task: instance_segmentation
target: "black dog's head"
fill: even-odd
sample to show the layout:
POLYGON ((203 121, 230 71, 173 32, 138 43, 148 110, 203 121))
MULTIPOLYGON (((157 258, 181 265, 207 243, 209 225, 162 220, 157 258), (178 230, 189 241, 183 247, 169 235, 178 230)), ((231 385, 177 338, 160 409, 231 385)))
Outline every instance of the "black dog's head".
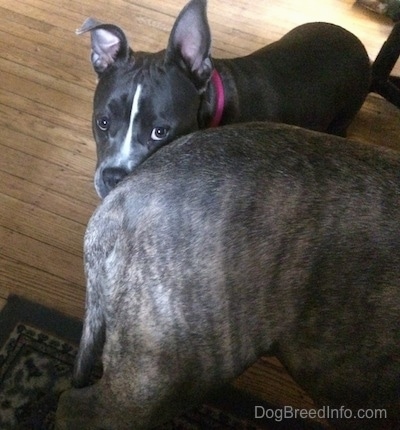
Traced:
POLYGON ((206 0, 193 0, 187 4, 178 17, 172 30, 166 50, 153 54, 133 51, 129 46, 125 35, 119 27, 109 24, 102 24, 90 17, 76 33, 80 34, 90 30, 92 45, 91 61, 99 79, 94 98, 93 131, 97 146, 97 166, 95 176, 95 188, 100 197, 104 198, 123 178, 157 149, 178 137, 196 130, 200 128, 198 113, 202 103, 202 95, 210 79, 213 68, 210 53, 211 37, 206 15, 206 0))

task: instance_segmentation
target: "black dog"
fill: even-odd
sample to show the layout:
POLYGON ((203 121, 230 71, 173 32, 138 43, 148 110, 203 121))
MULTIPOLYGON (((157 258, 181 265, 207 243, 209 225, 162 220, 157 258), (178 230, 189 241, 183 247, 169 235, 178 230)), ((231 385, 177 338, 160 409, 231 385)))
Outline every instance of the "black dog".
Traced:
MULTIPOLYGON (((103 347, 104 375, 94 386, 67 391, 62 397, 57 414, 58 429, 149 429, 167 420, 203 398, 211 388, 235 378, 262 355, 272 353, 278 356, 293 376, 320 406, 353 411, 384 408, 389 418, 395 417, 392 407, 399 406, 400 351, 400 154, 386 149, 359 144, 340 138, 285 125, 254 123, 207 130, 184 137, 162 148, 140 166, 105 199, 90 221, 85 237, 85 251, 87 282, 87 307, 84 328, 73 381, 77 387, 86 386, 96 351, 103 347)), ((385 429, 385 420, 359 420, 339 416, 331 421, 339 428, 358 429, 385 429)))
POLYGON ((92 32, 92 62, 99 79, 94 99, 93 130, 97 146, 97 167, 95 177, 95 187, 100 197, 104 197, 124 177, 156 150, 180 136, 206 127, 237 122, 268 120, 287 123, 335 134, 343 135, 368 94, 371 81, 370 61, 363 45, 355 36, 339 26, 325 23, 312 23, 299 26, 277 41, 245 57, 225 60, 212 60, 210 52, 211 36, 206 14, 206 0, 191 0, 176 19, 166 50, 158 53, 132 52, 122 30, 113 24, 102 24, 92 19, 87 20, 77 33, 92 32))

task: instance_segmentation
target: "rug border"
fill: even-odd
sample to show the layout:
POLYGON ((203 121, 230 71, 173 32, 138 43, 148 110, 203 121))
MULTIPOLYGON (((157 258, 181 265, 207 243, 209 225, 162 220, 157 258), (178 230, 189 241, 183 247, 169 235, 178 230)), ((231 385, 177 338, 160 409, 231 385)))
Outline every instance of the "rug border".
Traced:
POLYGON ((15 326, 19 323, 34 326, 41 330, 46 331, 45 327, 49 327, 49 334, 53 334, 58 337, 77 346, 81 337, 82 323, 79 319, 68 316, 58 311, 49 308, 40 304, 13 294, 10 294, 4 307, 0 312, 0 349, 5 344, 15 326))
MULTIPOLYGON (((78 346, 82 329, 82 320, 69 316, 40 304, 10 293, 6 304, 0 312, 0 349, 1 349, 18 323, 30 325, 44 331, 47 329, 48 333, 78 346)), ((236 388, 231 385, 226 385, 218 389, 207 399, 202 403, 212 406, 217 407, 226 412, 232 414, 232 410, 235 410, 235 417, 244 420, 260 429, 289 430, 322 430, 326 427, 317 422, 297 419, 289 419, 278 422, 267 419, 256 419, 250 411, 254 411, 254 406, 258 405, 268 408, 276 409, 277 407, 243 390, 236 388)))

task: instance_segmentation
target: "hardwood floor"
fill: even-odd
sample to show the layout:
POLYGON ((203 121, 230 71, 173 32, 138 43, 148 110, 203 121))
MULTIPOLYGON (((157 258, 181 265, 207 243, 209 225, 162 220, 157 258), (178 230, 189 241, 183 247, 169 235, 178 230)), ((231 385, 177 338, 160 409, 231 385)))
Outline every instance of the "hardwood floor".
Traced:
MULTIPOLYGON (((126 32, 135 50, 155 51, 165 47, 171 26, 186 0, 85 0, 1 0, 0 6, 0 307, 5 304, 8 294, 14 293, 55 308, 75 317, 83 316, 85 291, 82 261, 82 238, 88 218, 98 202, 92 183, 92 177, 95 165, 95 147, 92 139, 90 119, 95 77, 89 62, 89 36, 75 37, 74 30, 89 16, 120 25, 126 32)), ((293 27, 304 22, 322 20, 339 24, 355 33, 364 42, 372 61, 390 32, 392 23, 353 6, 351 0, 269 0, 209 0, 208 12, 213 38, 214 57, 228 57, 244 55, 277 39, 293 27)), ((383 144, 400 149, 400 114, 398 109, 372 93, 350 129, 349 135, 362 141, 383 144)), ((290 380, 276 361, 264 359, 238 380, 238 384, 271 400, 285 404, 310 405, 310 401, 290 380)), ((398 64, 394 72, 400 74, 398 64)))

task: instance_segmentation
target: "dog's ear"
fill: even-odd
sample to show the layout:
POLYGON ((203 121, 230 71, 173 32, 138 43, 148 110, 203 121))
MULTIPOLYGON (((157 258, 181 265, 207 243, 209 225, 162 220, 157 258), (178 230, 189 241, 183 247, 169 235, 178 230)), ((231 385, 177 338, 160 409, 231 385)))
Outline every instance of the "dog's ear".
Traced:
POLYGON ((166 62, 175 62, 185 69, 199 90, 203 90, 211 76, 213 67, 210 53, 211 45, 211 35, 206 12, 207 4, 207 0, 191 0, 184 8, 179 15, 171 32, 166 53, 166 62))
POLYGON ((76 32, 79 35, 89 31, 91 32, 91 60, 94 69, 99 76, 118 60, 126 61, 129 57, 130 49, 124 32, 117 26, 110 24, 103 24, 92 18, 88 18, 76 32))

